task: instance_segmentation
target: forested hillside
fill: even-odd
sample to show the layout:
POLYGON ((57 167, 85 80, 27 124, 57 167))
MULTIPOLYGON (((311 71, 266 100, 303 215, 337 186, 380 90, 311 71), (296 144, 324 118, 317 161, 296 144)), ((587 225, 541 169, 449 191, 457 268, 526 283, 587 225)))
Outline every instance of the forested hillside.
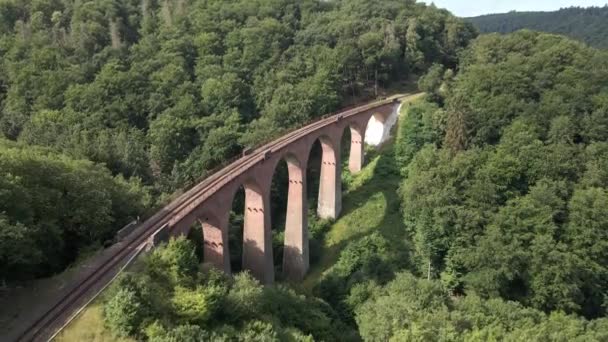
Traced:
POLYGON ((526 306, 547 312, 575 313, 589 318, 606 317, 608 306, 608 172, 608 53, 562 37, 523 30, 507 36, 493 35, 480 36, 463 56, 458 77, 437 65, 420 83, 432 95, 427 102, 416 107, 407 118, 398 155, 401 159, 405 179, 400 190, 406 228, 412 236, 418 261, 419 273, 440 281, 446 290, 454 296, 472 295, 516 301, 526 306))
POLYGON ((373 98, 379 90, 424 71, 432 62, 454 67, 458 53, 475 34, 472 26, 444 11, 411 1, 223 0, 0 0, 0 135, 15 142, 0 144, 0 162, 11 166, 0 170, 0 204, 0 266, 3 280, 23 279, 50 274, 69 264, 84 247, 105 242, 116 230, 177 189, 187 186, 245 148, 277 136, 282 132, 351 103, 373 98), (133 189, 131 199, 124 198, 124 191, 109 193, 118 187, 133 189), (72 178, 98 184, 81 185, 67 181, 72 178), (104 205, 87 204, 82 196, 88 196, 104 205), (44 153, 32 146, 49 148, 44 153))
POLYGON ((510 33, 522 29, 530 29, 540 31, 565 35, 577 39, 597 48, 608 48, 608 6, 598 7, 582 8, 578 7, 564 8, 554 12, 512 12, 501 14, 493 14, 466 19, 475 25, 481 33, 510 33))

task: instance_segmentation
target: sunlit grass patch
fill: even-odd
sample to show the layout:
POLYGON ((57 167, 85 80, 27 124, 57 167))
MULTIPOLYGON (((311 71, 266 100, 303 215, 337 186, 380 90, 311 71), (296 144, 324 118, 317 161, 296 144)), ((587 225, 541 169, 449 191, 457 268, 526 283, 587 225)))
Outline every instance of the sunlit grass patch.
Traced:
POLYGON ((349 242, 377 231, 390 240, 405 240, 405 234, 399 209, 399 199, 396 191, 401 181, 400 176, 394 165, 392 145, 389 143, 376 153, 360 173, 350 176, 343 199, 342 215, 331 227, 326 236, 320 262, 313 266, 303 284, 303 288, 309 290, 318 282, 324 272, 328 270, 338 259, 340 252, 349 242))
POLYGON ((326 246, 331 247, 344 241, 355 237, 361 234, 369 233, 382 222, 387 206, 387 202, 386 195, 381 192, 376 192, 365 197, 365 202, 355 210, 351 211, 333 225, 332 229, 327 235, 326 246), (378 215, 369 215, 372 213, 378 213, 378 215))
POLYGON ((98 299, 91 304, 62 331, 53 341, 60 342, 74 342, 78 341, 97 342, 130 342, 135 340, 114 337, 104 325, 102 300, 98 299))

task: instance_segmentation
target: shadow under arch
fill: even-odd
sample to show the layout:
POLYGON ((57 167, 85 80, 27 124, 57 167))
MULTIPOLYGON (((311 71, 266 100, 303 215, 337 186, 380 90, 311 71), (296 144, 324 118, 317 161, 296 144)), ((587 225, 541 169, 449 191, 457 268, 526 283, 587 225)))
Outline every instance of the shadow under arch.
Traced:
POLYGON ((275 273, 280 280, 281 277, 281 266, 283 255, 283 239, 285 228, 285 222, 287 214, 289 183, 289 175, 288 166, 285 158, 280 157, 272 168, 273 172, 272 177, 270 195, 270 208, 272 237, 273 261, 273 265, 275 269, 275 273))
POLYGON ((353 126, 357 124, 352 123, 345 126, 341 133, 340 140, 340 150, 341 160, 343 164, 348 162, 352 146, 352 134, 353 126))
POLYGON ((320 183, 320 177, 322 158, 322 150, 320 140, 316 139, 309 150, 306 168, 306 183, 307 201, 309 206, 309 210, 316 215, 316 211, 318 204, 319 187, 320 183))
POLYGON ((245 187, 241 185, 236 188, 233 198, 229 221, 229 230, 228 234, 229 238, 229 249, 231 270, 234 273, 242 271, 243 245, 244 216, 245 212, 245 187))

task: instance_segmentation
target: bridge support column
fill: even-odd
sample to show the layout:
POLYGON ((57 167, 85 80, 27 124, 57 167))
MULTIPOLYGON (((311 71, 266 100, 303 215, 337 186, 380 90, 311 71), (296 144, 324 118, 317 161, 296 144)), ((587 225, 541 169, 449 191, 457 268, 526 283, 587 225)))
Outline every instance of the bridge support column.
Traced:
POLYGON ((320 138, 322 149, 322 157, 320 183, 317 212, 319 217, 329 219, 336 219, 339 215, 342 203, 341 194, 341 176, 340 153, 340 143, 338 138, 334 143, 328 138, 320 138))
POLYGON ((306 168, 298 163, 297 160, 287 159, 289 175, 289 185, 284 245, 283 258, 283 273, 289 280, 298 281, 303 279, 309 267, 309 246, 307 214, 308 207, 306 189, 306 168))
POLYGON ((245 184, 245 191, 244 233, 243 240, 243 258, 242 263, 243 269, 250 271, 254 277, 264 284, 272 284, 274 281, 274 270, 272 250, 272 241, 270 207, 270 186, 261 188, 253 184, 245 184))
POLYGON ((229 210, 226 210, 218 216, 207 214, 199 218, 199 222, 202 226, 204 243, 204 262, 210 264, 217 269, 224 271, 227 275, 231 274, 229 246, 228 239, 229 217, 229 210))
POLYGON ((351 144, 349 160, 349 169, 351 173, 355 174, 361 171, 364 164, 364 134, 355 128, 351 126, 351 144))

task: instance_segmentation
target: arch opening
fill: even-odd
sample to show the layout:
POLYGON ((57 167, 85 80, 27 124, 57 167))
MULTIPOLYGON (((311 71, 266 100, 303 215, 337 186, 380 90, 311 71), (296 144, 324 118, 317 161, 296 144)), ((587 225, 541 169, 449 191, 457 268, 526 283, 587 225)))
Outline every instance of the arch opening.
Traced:
POLYGON ((320 218, 317 213, 319 192, 321 181, 322 149, 320 140, 316 139, 310 149, 306 165, 306 189, 307 213, 309 240, 309 265, 317 263, 320 259, 323 240, 326 230, 328 226, 325 221, 320 218))
POLYGON ((306 187, 308 204, 311 215, 316 215, 316 211, 318 204, 318 199, 320 182, 320 178, 322 158, 322 147, 319 139, 316 139, 309 152, 307 165, 306 168, 306 187))
POLYGON ((231 268, 233 273, 239 272, 243 270, 242 266, 243 252, 243 237, 244 225, 245 203, 245 188, 241 185, 236 192, 233 198, 229 221, 229 232, 228 236, 231 268))
POLYGON ((271 208, 273 263, 277 278, 282 278, 281 265, 282 265, 284 245, 284 237, 286 224, 289 190, 289 173, 287 163, 283 157, 278 163, 275 168, 272 179, 271 188, 271 197, 270 204, 271 208))
POLYGON ((350 155, 352 148, 352 126, 350 125, 346 125, 346 126, 342 132, 341 137, 341 151, 340 149, 341 156, 342 166, 347 165, 348 161, 349 161, 350 155))

